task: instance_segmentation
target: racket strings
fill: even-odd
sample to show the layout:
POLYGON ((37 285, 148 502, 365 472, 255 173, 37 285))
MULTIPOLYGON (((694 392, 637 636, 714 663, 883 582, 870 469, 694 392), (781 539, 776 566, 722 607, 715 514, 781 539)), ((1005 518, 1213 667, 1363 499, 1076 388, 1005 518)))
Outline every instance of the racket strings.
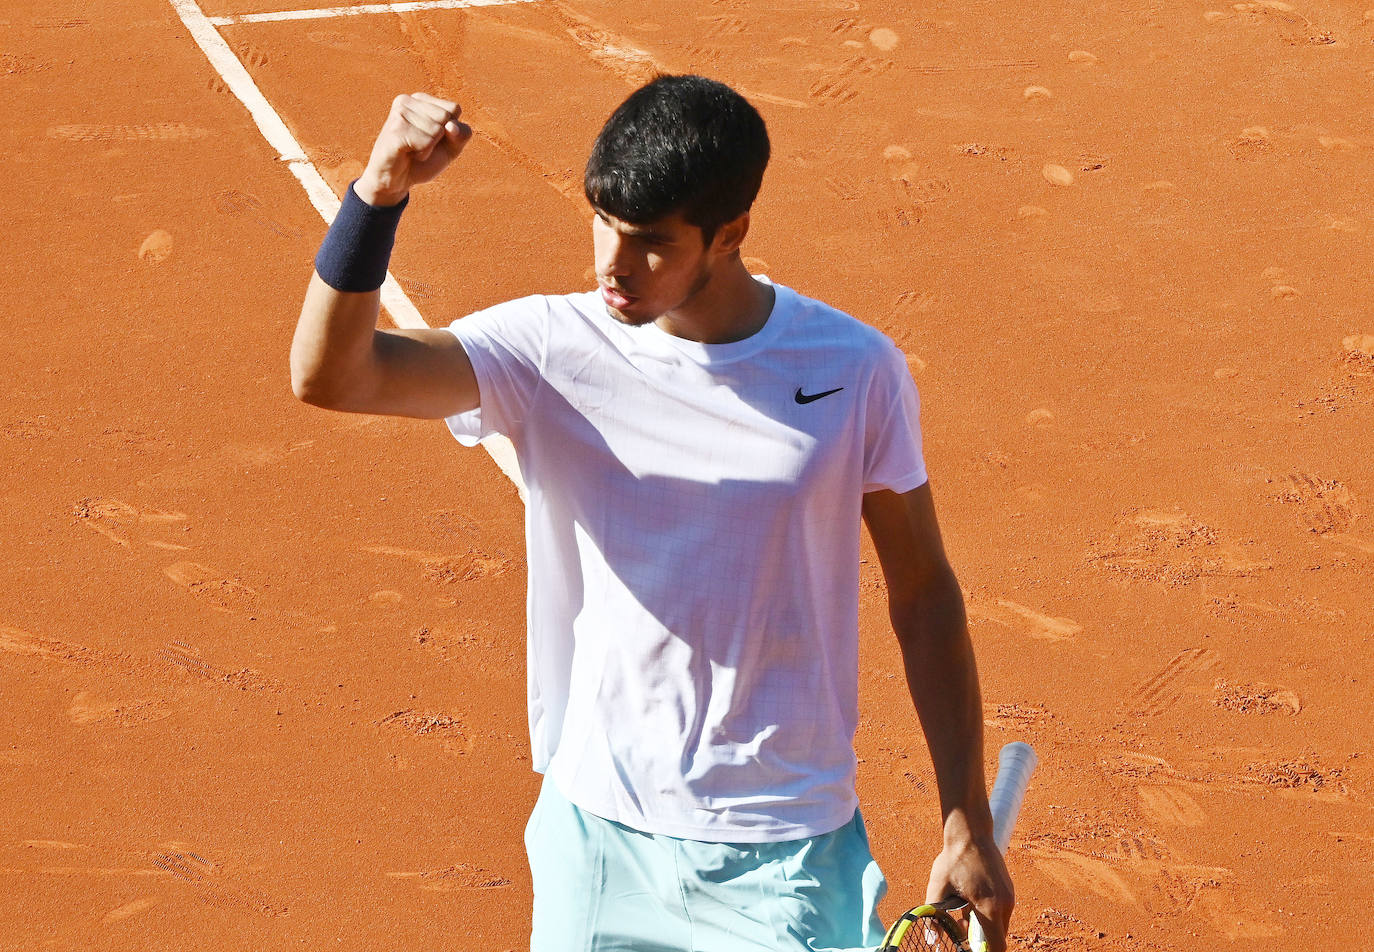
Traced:
POLYGON ((883 948, 884 952, 968 952, 968 945, 957 922, 945 914, 921 914, 907 913, 892 929, 883 948))

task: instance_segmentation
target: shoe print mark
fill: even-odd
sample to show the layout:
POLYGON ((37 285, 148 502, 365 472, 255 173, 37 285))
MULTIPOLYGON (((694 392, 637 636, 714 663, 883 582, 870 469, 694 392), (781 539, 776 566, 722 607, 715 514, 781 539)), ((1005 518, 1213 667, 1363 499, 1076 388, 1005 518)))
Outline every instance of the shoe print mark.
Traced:
POLYGON ((138 141, 148 142, 161 141, 181 141, 202 139, 212 134, 210 130, 191 126, 181 123, 168 122, 158 123, 117 125, 61 124, 47 128, 47 137, 79 142, 138 141))
POLYGON ((444 583, 465 582, 503 575, 509 569, 509 559, 472 548, 460 556, 451 556, 419 550, 413 550, 390 546, 365 546, 362 551, 380 555, 398 556, 419 563, 429 581, 444 583))
POLYGON ((471 749, 471 741, 460 719, 450 714, 422 712, 407 709, 390 714, 377 722, 377 726, 391 730, 399 730, 413 737, 437 739, 445 750, 460 755, 465 754, 471 749))
POLYGON ((1131 696, 1131 714, 1149 716, 1161 714, 1179 700, 1182 690, 1179 682, 1190 676, 1210 669, 1216 665, 1218 660, 1213 652, 1205 648, 1188 648, 1173 657, 1161 671, 1138 686, 1131 696))
POLYGON ((264 202, 257 196, 234 189, 219 191, 215 198, 215 206, 220 213, 244 218, 268 230, 281 237, 292 238, 300 236, 300 229, 282 222, 273 217, 267 212, 264 202))
POLYGON ((229 614, 256 598, 256 591, 236 579, 223 577, 205 565, 189 561, 175 563, 164 568, 164 575, 197 597, 206 601, 213 610, 229 614))
POLYGON ((1308 530, 1319 535, 1335 532, 1343 532, 1349 529, 1357 517, 1355 497, 1341 481, 1323 479, 1314 475, 1305 473, 1294 473, 1285 478, 1286 488, 1278 497, 1280 501, 1297 507, 1300 522, 1308 530))
POLYGON ((968 601, 968 612, 974 618, 990 621, 1015 629, 1025 631, 1033 638, 1051 641, 1061 641, 1071 639, 1083 631, 1083 626, 1072 619, 1046 615, 1028 607, 1006 599, 987 599, 972 596, 968 601))
POLYGON ((1155 822, 1163 825, 1193 827, 1204 825, 1208 816, 1192 796, 1180 787, 1169 785, 1140 785, 1137 790, 1143 812, 1155 822))
POLYGON ((155 854, 152 858, 153 864, 194 890, 202 902, 223 908, 248 910, 269 917, 278 917, 287 914, 287 910, 273 903, 263 894, 255 890, 229 882, 223 869, 195 852, 168 851, 155 854))
POLYGON ((501 888, 512 884, 512 880, 484 868, 461 863, 446 868, 437 870, 411 872, 397 871, 385 873, 389 878, 405 880, 414 880, 420 889, 428 891, 445 892, 460 890, 501 888))
POLYGON ((285 687, 275 679, 249 668, 230 670, 213 665, 201 659, 199 650, 185 642, 175 641, 153 654, 155 658, 167 664, 172 665, 199 680, 235 687, 243 690, 280 692, 285 687))
POLYGON ((1222 680, 1215 683, 1213 702, 1217 707, 1237 713, 1250 714, 1267 714, 1278 713, 1290 715, 1298 714, 1303 709, 1298 695, 1290 689, 1261 682, 1245 684, 1235 684, 1222 680))
POLYGON ((1218 531, 1193 519, 1185 513, 1156 510, 1131 510, 1119 516, 1116 532, 1110 540, 1097 546, 1089 560, 1110 572, 1128 580, 1155 582, 1170 586, 1187 585, 1201 578, 1218 577, 1250 577, 1271 567, 1269 563, 1250 557, 1243 547, 1226 542, 1218 531))
POLYGON ((869 78, 883 73, 893 65, 891 60, 861 55, 850 58, 838 67, 825 72, 810 88, 809 93, 814 100, 833 105, 842 105, 853 101, 861 95, 861 83, 869 78))

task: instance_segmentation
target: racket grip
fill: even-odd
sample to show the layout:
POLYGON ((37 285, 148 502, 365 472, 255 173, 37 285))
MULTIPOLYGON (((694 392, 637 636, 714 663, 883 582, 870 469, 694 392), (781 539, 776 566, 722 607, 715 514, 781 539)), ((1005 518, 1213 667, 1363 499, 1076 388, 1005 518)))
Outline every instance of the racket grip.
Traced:
POLYGON ((1030 777, 1038 763, 1038 757, 1030 745, 1017 741, 1006 745, 1000 750, 998 771, 989 800, 994 828, 994 839, 999 850, 1005 854, 1026 792, 1030 777))
MULTIPOLYGON (((1030 777, 1038 763, 1038 756, 1028 744, 1019 741, 1007 744, 1000 750, 998 771, 989 800, 993 821, 994 840, 999 850, 1005 854, 1026 792, 1030 777)), ((968 926, 969 949, 973 952, 986 952, 988 945, 982 928, 976 916, 970 912, 968 926)))

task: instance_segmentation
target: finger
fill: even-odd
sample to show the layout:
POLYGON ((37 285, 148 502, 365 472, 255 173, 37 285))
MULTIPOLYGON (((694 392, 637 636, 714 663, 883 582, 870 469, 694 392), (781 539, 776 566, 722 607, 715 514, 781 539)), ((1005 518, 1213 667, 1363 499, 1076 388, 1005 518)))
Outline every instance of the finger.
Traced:
POLYGON ((405 127, 403 134, 405 143, 419 161, 424 161, 433 151, 445 132, 443 122, 426 115, 419 114, 407 108, 402 111, 405 127))
POLYGON ((440 115, 434 115, 407 105, 401 109, 401 117, 404 123, 418 131, 429 139, 437 139, 442 132, 447 117, 440 115))
POLYGON ((958 890, 955 889, 948 876, 941 868, 938 861, 932 868, 927 887, 925 902, 930 903, 937 902, 949 896, 958 894, 958 890))
POLYGON ((438 103, 412 96, 405 105, 405 109, 412 114, 424 116, 441 125, 454 117, 454 113, 457 107, 446 103, 438 103))
POLYGON ((451 121, 445 124, 442 145, 449 155, 450 159, 457 157, 475 133, 470 126, 461 122, 451 121))
POLYGON ((457 118, 461 113, 461 108, 457 103, 422 92, 415 92, 410 98, 441 108, 449 118, 457 118))

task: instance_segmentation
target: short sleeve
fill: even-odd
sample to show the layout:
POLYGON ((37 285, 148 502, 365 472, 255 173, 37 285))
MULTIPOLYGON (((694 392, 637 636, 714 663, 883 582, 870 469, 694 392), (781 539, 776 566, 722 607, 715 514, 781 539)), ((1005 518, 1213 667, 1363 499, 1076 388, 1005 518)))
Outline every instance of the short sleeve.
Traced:
POLYGON ((883 341, 883 352, 869 394, 864 461, 864 493, 888 489, 902 494, 918 487, 927 481, 919 419, 919 395, 904 356, 898 348, 888 340, 883 341))
POLYGON ((454 321, 447 329, 455 335, 470 360, 478 383, 480 404, 478 408, 446 418, 445 422, 455 438, 465 445, 471 446, 492 435, 500 434, 516 440, 541 379, 547 339, 550 309, 546 298, 533 296, 507 302, 454 321))

